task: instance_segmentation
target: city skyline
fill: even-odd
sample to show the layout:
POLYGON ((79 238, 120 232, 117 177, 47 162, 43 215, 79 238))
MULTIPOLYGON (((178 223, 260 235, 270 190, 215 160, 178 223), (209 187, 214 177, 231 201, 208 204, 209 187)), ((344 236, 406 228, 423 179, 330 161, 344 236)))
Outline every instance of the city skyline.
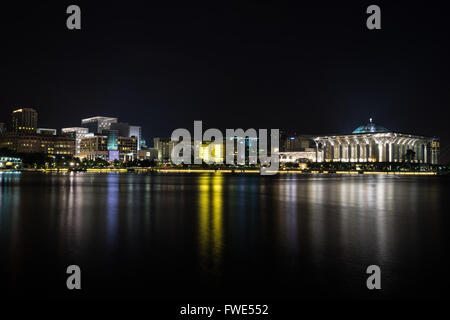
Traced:
POLYGON ((193 120, 203 120, 208 127, 223 127, 284 128, 290 131, 314 134, 346 133, 352 131, 355 124, 372 117, 389 128, 402 132, 413 132, 427 136, 439 136, 446 146, 450 141, 445 118, 439 116, 450 102, 445 75, 448 70, 449 47, 444 36, 445 11, 434 8, 405 7, 399 3, 383 4, 383 29, 373 32, 365 28, 365 5, 310 5, 280 6, 246 4, 217 8, 212 4, 206 7, 177 7, 139 3, 129 6, 110 4, 105 7, 92 3, 79 3, 83 11, 83 28, 78 32, 69 32, 65 27, 65 5, 34 4, 25 12, 12 4, 9 16, 2 18, 2 29, 15 28, 15 34, 2 33, 3 45, 9 48, 1 62, 2 73, 9 75, 1 80, 2 87, 7 88, 0 99, 0 119, 8 118, 10 107, 32 105, 41 110, 42 127, 71 127, 73 120, 100 114, 112 115, 143 126, 146 137, 168 136, 174 128, 188 128, 193 120), (424 24, 410 22, 422 14, 434 17, 424 24), (258 10, 258 15, 252 15, 253 10, 258 10), (119 50, 116 43, 123 43, 119 50), (16 20, 18 12, 23 16, 16 20))
POLYGON ((446 2, 413 4, 409 1, 308 1, 273 1, 205 2, 132 0, 125 2, 80 0, 75 2, 4 2, 0 24, 0 281, 6 304, 69 302, 74 310, 89 300, 106 312, 133 300, 142 301, 149 318, 252 318, 261 314, 277 320, 307 315, 305 307, 319 314, 326 308, 335 316, 340 312, 329 303, 343 305, 343 314, 363 317, 366 313, 353 308, 356 301, 369 302, 371 311, 381 308, 388 301, 405 309, 399 302, 448 299, 450 261, 449 256, 450 131, 448 127, 450 55, 448 12, 446 2), (112 307, 102 307, 99 301, 112 301, 112 307))
MULTIPOLYGON (((208 138, 204 137, 202 121, 194 121, 194 136, 190 135, 189 130, 183 129, 174 130, 170 137, 152 137, 153 147, 148 146, 142 136, 142 127, 119 121, 117 117, 97 116, 81 119, 80 126, 56 129, 38 127, 38 112, 32 108, 22 108, 12 111, 10 125, 6 127, 3 122, 0 137, 0 146, 3 151, 11 151, 22 153, 66 154, 81 159, 94 160, 98 158, 112 163, 116 161, 155 160, 161 164, 186 165, 195 163, 220 164, 235 164, 241 153, 241 165, 258 163, 263 168, 266 161, 266 148, 270 150, 268 154, 276 153, 276 167, 279 168, 279 163, 290 164, 296 163, 303 169, 309 167, 305 163, 368 163, 372 162, 387 163, 412 163, 437 165, 441 164, 441 146, 439 137, 427 137, 411 133, 403 133, 375 124, 371 117, 367 124, 359 126, 350 133, 329 135, 311 135, 291 133, 275 130, 276 138, 271 136, 272 142, 267 146, 267 136, 260 140, 255 129, 227 129, 226 138, 217 128, 204 131, 211 131, 208 138), (255 159, 262 156, 265 160, 259 162, 255 159), (226 141, 230 139, 235 141, 230 144, 226 141), (185 144, 186 139, 191 142, 185 144), (239 151, 239 144, 243 148, 239 151)), ((351 167, 361 171, 361 166, 351 167)), ((275 158, 268 162, 272 166, 275 158)), ((392 167, 386 167, 387 170, 392 171, 392 167)))

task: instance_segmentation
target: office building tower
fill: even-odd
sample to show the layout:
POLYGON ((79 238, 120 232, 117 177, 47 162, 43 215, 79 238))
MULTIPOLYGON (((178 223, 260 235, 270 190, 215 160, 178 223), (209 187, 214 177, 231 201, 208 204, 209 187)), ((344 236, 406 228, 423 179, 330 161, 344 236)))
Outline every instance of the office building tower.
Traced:
POLYGON ((137 147, 139 151, 141 148, 141 143, 142 139, 141 134, 142 136, 142 130, 140 126, 129 126, 129 130, 128 137, 136 137, 137 139, 137 147))
POLYGON ((32 134, 36 133, 38 117, 36 110, 29 108, 23 108, 12 111, 12 115, 11 126, 14 133, 28 134, 32 134))
POLYGON ((79 155, 81 151, 81 147, 80 143, 82 138, 87 137, 89 133, 89 129, 84 127, 71 127, 67 128, 62 128, 61 130, 63 135, 72 136, 75 140, 75 155, 79 155))
POLYGON ((90 133, 92 133, 101 134, 103 130, 109 130, 112 123, 117 123, 118 119, 117 118, 100 116, 95 116, 97 117, 85 118, 87 119, 82 119, 81 124, 82 127, 88 128, 90 133))

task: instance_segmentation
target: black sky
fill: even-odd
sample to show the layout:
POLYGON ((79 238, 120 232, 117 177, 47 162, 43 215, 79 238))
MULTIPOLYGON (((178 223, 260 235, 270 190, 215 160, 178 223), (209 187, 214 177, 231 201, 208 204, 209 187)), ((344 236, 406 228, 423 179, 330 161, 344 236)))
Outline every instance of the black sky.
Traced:
POLYGON ((143 126, 144 137, 169 136, 174 128, 183 127, 192 128, 193 120, 204 120, 204 127, 235 128, 278 128, 303 133, 348 133, 372 116, 376 123, 396 131, 442 137, 444 160, 450 141, 447 112, 450 101, 449 58, 449 21, 447 7, 442 3, 399 1, 382 2, 378 1, 339 1, 279 2, 224 2, 123 1, 115 3, 95 1, 46 4, 36 1, 2 7, 0 21, 0 85, 0 122, 7 122, 14 107, 33 106, 39 111, 39 126, 57 128, 79 125, 81 118, 98 115, 117 116, 122 121, 143 126), (76 3, 82 8, 82 31, 66 30, 66 7, 76 3), (369 4, 378 4, 382 11, 382 30, 370 31, 365 26, 367 15, 365 11, 369 4))

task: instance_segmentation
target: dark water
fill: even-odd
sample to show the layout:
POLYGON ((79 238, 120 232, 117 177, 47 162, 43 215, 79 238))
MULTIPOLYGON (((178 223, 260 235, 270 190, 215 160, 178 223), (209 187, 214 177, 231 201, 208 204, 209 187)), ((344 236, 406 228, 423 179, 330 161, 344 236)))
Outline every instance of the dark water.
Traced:
POLYGON ((81 298, 116 298, 177 299, 181 301, 224 299, 247 299, 269 301, 280 299, 361 298, 379 299, 418 298, 443 298, 450 287, 448 278, 449 264, 447 260, 448 246, 450 180, 445 177, 344 176, 315 176, 281 175, 271 177, 212 174, 95 174, 85 173, 63 174, 3 174, 0 179, 0 289, 9 297, 67 298, 75 296, 81 298), (82 271, 82 291, 76 292, 66 290, 66 266, 78 264, 82 271), (366 289, 366 267, 373 264, 380 265, 382 272, 382 290, 375 292, 366 289))

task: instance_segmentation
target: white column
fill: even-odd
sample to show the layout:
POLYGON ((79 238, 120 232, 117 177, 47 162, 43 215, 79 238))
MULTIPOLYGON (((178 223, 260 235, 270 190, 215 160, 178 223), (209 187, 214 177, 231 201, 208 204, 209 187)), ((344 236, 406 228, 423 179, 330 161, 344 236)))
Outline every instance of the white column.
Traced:
POLYGON ((393 150, 393 146, 392 143, 389 143, 389 162, 393 162, 393 158, 392 154, 393 150))
POLYGON ((428 163, 427 154, 427 144, 425 141, 424 148, 424 163, 428 163))

